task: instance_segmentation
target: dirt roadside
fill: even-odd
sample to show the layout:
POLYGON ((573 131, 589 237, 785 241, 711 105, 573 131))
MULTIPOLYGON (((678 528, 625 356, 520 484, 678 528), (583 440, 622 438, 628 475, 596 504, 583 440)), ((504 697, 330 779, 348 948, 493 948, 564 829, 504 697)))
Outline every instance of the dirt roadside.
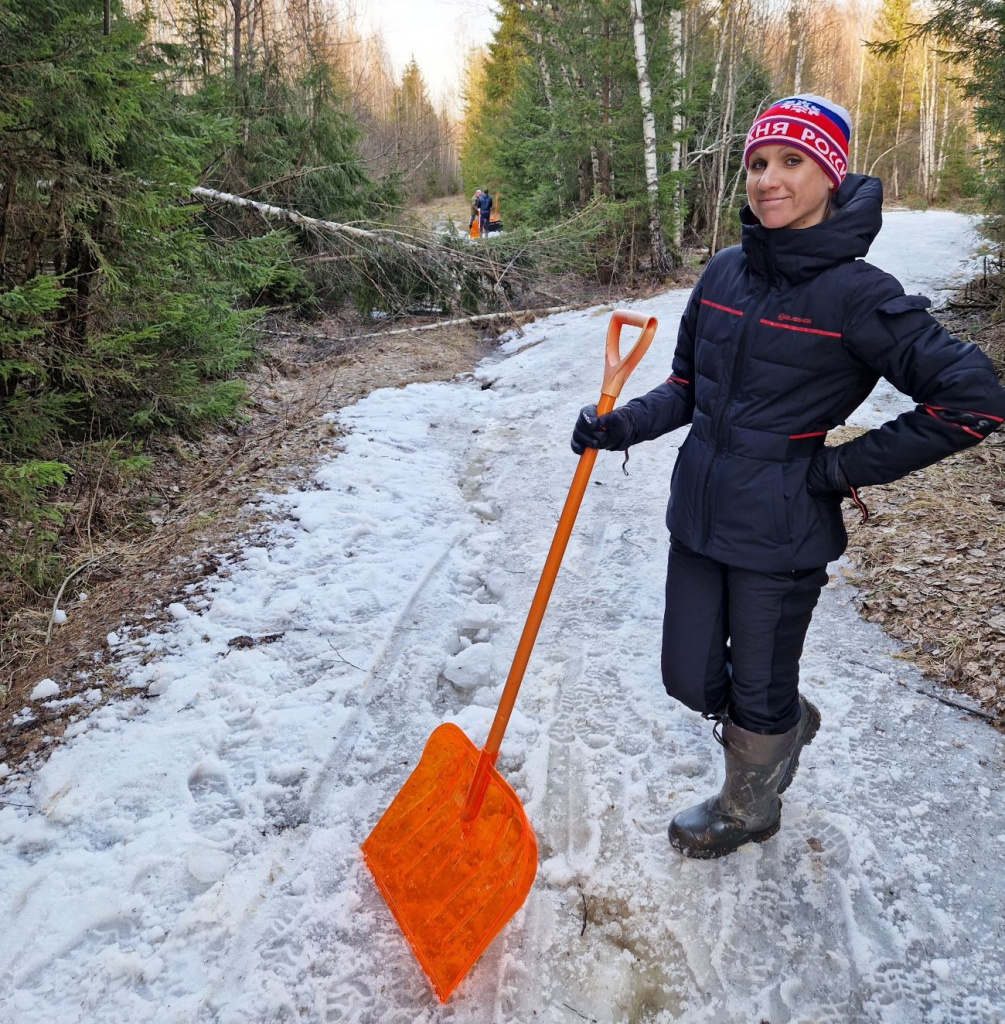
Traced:
MULTIPOLYGON (((858 589, 857 603, 865 620, 874 622, 906 646, 900 657, 916 662, 929 678, 961 693, 963 705, 1005 733, 1005 430, 1000 430, 979 445, 893 483, 863 490, 871 515, 866 525, 848 513, 850 567, 844 573, 858 589)), ((974 342, 992 357, 1001 373, 1005 364, 1005 324, 996 322, 997 296, 982 304, 979 297, 969 294, 935 315, 961 340, 974 342)))
POLYGON ((497 333, 513 324, 482 328, 466 325, 381 337, 360 337, 360 326, 324 320, 307 326, 274 322, 261 337, 261 362, 245 377, 250 397, 246 421, 234 429, 214 433, 195 443, 175 442, 154 452, 156 466, 143 497, 144 515, 116 538, 80 547, 77 573, 66 585, 58 606, 66 611, 66 623, 54 624, 49 604, 20 612, 6 651, 5 691, 0 706, 0 762, 12 770, 43 758, 83 706, 90 709, 126 693, 117 672, 113 633, 134 627, 149 629, 168 617, 168 606, 192 586, 220 571, 221 560, 265 526, 255 504, 260 493, 307 486, 319 456, 338 450, 338 431, 322 414, 355 403, 374 390, 425 381, 446 380, 471 371, 495 346, 497 333), (28 699, 34 687, 47 678, 59 684, 59 699, 48 708, 28 699))

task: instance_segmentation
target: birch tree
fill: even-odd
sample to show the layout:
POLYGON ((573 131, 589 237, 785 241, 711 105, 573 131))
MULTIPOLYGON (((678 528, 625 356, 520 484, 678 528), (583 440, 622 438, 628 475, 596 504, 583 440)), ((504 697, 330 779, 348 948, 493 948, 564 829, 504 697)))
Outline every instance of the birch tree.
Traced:
POLYGON ((641 0, 630 0, 635 56, 640 102, 642 110, 645 172, 649 217, 651 266, 654 274, 661 278, 668 276, 673 268, 673 262, 667 252, 662 231, 659 204, 659 190, 655 122, 652 111, 652 102, 647 63, 645 29, 641 0))
MULTIPOLYGON (((685 163, 685 144, 683 132, 683 117, 681 113, 682 102, 677 102, 674 106, 671 128, 672 142, 670 161, 670 171, 673 177, 673 222, 672 241, 675 253, 679 253, 683 239, 683 192, 679 177, 685 163)), ((678 6, 671 10, 669 15, 672 62, 678 84, 682 88, 686 79, 685 50, 683 37, 684 20, 682 7, 678 6)))

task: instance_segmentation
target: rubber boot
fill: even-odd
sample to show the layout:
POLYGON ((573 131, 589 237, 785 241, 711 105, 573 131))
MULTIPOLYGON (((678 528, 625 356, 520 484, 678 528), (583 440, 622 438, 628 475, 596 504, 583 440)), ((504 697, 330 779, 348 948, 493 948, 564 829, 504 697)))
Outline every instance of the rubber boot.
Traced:
POLYGON ((797 728, 796 741, 790 754, 777 791, 780 794, 786 790, 791 783, 799 763, 799 755, 803 747, 811 743, 821 724, 821 716, 819 710, 800 694, 799 701, 801 716, 797 728))
POLYGON ((794 754, 802 721, 782 735, 760 735, 741 728, 726 718, 722 722, 721 738, 714 729, 713 733, 724 748, 726 777, 719 794, 675 815, 669 827, 670 846, 684 856, 701 859, 719 858, 750 842, 762 842, 776 833, 780 825, 779 787, 795 770, 794 754))

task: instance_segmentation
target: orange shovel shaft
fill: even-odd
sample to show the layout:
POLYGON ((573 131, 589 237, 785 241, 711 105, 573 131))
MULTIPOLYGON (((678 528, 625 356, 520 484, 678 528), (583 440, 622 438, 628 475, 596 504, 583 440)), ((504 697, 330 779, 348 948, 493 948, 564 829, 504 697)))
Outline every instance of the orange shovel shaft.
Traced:
MULTIPOLYGON (((461 821, 471 821, 478 812, 488 783, 488 769, 494 766, 539 629, 597 456, 597 449, 586 448, 580 457, 532 603, 492 725, 473 777, 461 816, 461 821)), ((655 318, 624 311, 615 311, 612 315, 607 337, 605 376, 601 397, 597 405, 598 416, 611 411, 623 384, 650 344, 657 325, 655 318), (621 359, 619 349, 620 330, 625 323, 642 328, 642 334, 628 354, 621 359)))
MULTIPOLYGON (((483 799, 489 776, 488 769, 494 766, 544 615, 597 455, 597 449, 585 449, 581 456, 523 629, 497 711, 486 742, 480 753, 479 760, 461 817, 462 821, 470 821, 477 813, 483 799)), ((614 406, 614 398, 604 395, 597 406, 599 416, 609 411, 614 406)))
MULTIPOLYGON (((489 733, 484 749, 495 760, 545 612, 598 453, 597 449, 586 448, 581 455, 531 605, 526 622, 517 647, 498 710, 489 733)), ((597 406, 598 415, 602 415, 614 408, 614 398, 603 394, 597 406)))

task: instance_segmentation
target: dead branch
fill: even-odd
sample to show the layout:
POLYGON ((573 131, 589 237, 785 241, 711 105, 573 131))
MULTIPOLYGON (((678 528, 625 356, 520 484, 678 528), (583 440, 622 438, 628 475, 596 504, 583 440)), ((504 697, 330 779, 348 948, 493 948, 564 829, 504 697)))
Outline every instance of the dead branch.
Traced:
POLYGON ((211 202, 218 202, 252 209, 266 217, 274 219, 284 219, 301 226, 381 243, 390 244, 405 250, 419 253, 423 251, 420 247, 405 242, 388 232, 374 231, 336 222, 309 217, 296 211, 251 200, 232 194, 197 186, 191 189, 191 194, 197 198, 211 202))
POLYGON ((72 579, 82 571, 101 560, 102 556, 98 555, 90 558, 77 566, 66 576, 61 585, 54 600, 49 618, 45 641, 46 647, 50 642, 55 616, 58 609, 60 600, 67 585, 72 579))
POLYGON ((932 691, 918 687, 916 692, 939 702, 945 705, 983 719, 995 725, 1005 726, 1005 718, 965 704, 952 700, 932 691))
POLYGON ((257 331, 279 337, 304 338, 315 338, 333 342, 358 341, 416 332, 433 330, 445 327, 504 319, 511 319, 515 322, 518 317, 526 316, 534 319, 538 317, 586 308, 585 306, 566 305, 549 307, 540 309, 529 309, 476 315, 431 323, 408 328, 401 328, 362 335, 351 335, 335 337, 325 334, 306 332, 291 332, 258 326, 257 331))

